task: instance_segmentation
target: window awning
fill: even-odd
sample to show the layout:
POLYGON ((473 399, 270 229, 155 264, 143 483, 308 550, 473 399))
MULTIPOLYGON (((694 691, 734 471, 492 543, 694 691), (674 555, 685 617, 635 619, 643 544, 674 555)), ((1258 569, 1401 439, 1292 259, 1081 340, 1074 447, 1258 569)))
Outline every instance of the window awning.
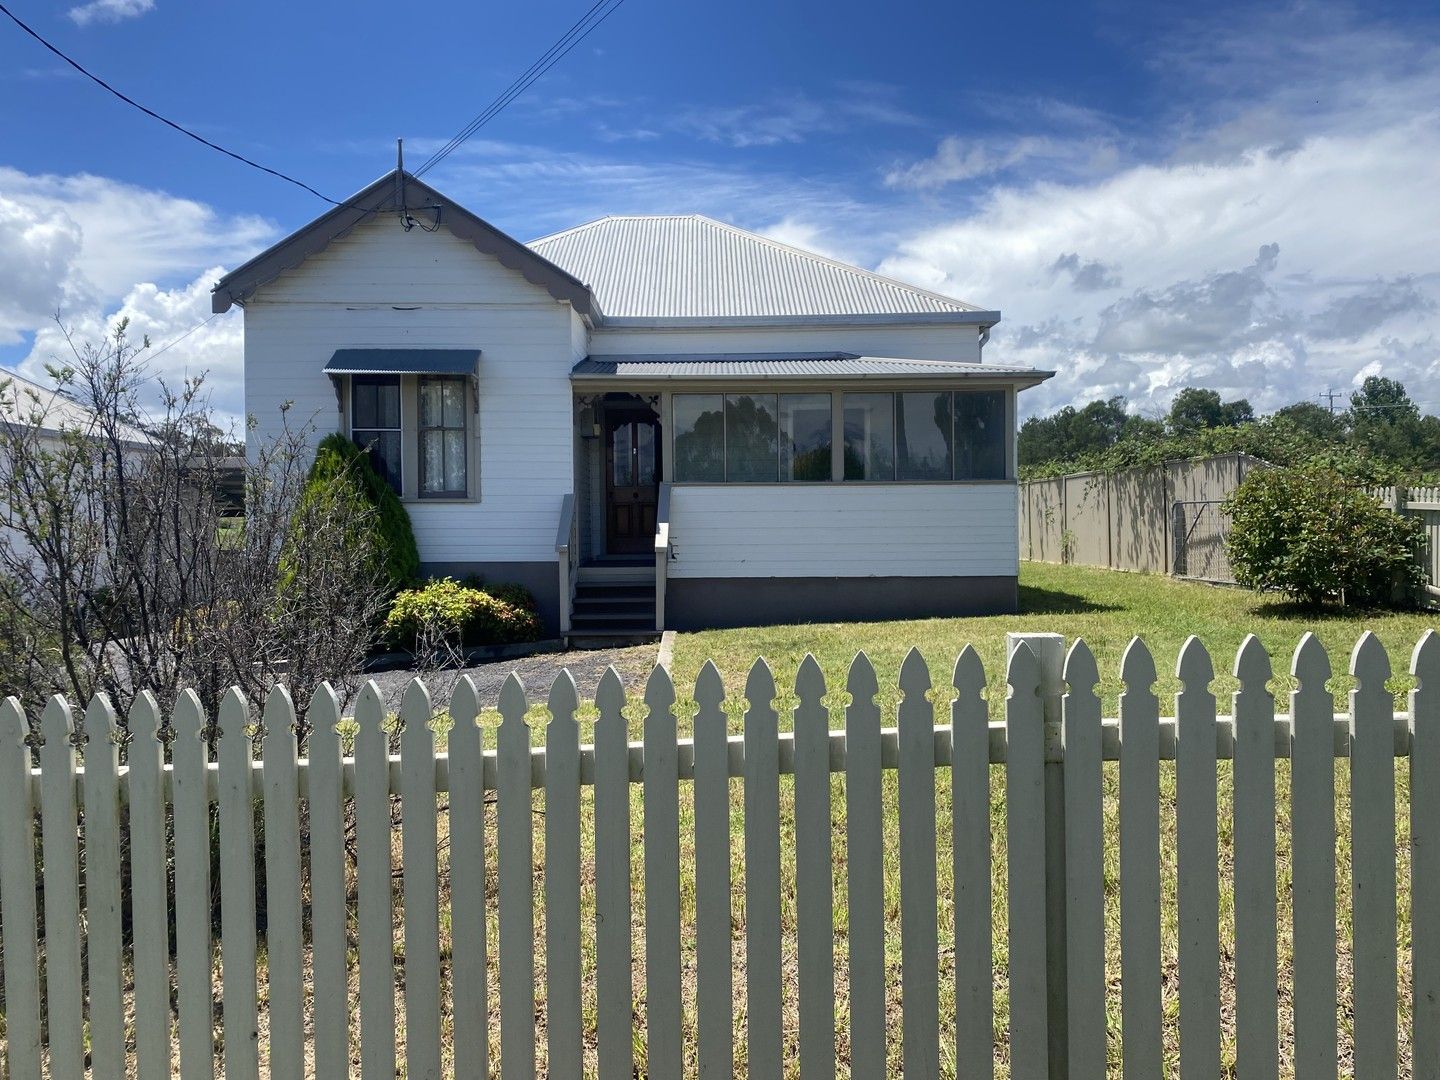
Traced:
POLYGON ((387 374, 435 374, 474 375, 482 351, 462 349, 340 349, 334 353, 324 370, 328 375, 387 374))

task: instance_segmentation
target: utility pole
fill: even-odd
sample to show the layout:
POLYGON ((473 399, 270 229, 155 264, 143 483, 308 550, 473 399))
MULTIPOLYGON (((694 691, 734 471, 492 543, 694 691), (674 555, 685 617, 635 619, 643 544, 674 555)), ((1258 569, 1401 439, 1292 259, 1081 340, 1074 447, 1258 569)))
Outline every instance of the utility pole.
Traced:
POLYGON ((1341 392, 1337 391, 1332 388, 1318 394, 1317 397, 1328 402, 1329 410, 1332 416, 1336 414, 1336 400, 1344 396, 1341 392))

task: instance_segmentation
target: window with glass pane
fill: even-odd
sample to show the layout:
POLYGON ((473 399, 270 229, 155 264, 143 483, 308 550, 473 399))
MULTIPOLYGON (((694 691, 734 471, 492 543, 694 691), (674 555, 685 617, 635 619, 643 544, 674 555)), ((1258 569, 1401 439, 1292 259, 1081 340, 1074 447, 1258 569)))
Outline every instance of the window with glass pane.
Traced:
POLYGON ((398 493, 402 487, 402 473, 400 379, 398 375, 354 376, 351 382, 351 438, 360 448, 368 450, 371 463, 398 493))
POLYGON ((890 393, 845 393, 843 397, 844 439, 844 476, 846 480, 893 480, 895 476, 895 456, 894 395, 890 393))
POLYGON ((464 497, 467 493, 468 450, 466 436, 466 382, 460 377, 422 377, 419 382, 419 435, 420 493, 422 497, 464 497))
POLYGON ((673 397, 674 455, 674 476, 677 481, 700 482, 716 482, 725 480, 724 465, 725 458, 724 399, 722 394, 678 394, 673 397))
POLYGON ((831 455, 832 441, 831 396, 827 393, 814 394, 779 394, 780 452, 779 472, 781 481, 829 481, 832 475, 831 455))
POLYGON ((1007 452, 1008 444, 1006 395, 1004 391, 955 392, 955 479, 1005 479, 1007 474, 1007 452))
POLYGON ((732 482, 774 482, 778 480, 778 437, 777 396, 772 394, 727 394, 725 404, 725 444, 726 480, 732 482))
POLYGON ((897 478, 901 480, 950 480, 952 476, 951 442, 953 435, 950 392, 927 392, 905 392, 896 396, 896 426, 897 478))

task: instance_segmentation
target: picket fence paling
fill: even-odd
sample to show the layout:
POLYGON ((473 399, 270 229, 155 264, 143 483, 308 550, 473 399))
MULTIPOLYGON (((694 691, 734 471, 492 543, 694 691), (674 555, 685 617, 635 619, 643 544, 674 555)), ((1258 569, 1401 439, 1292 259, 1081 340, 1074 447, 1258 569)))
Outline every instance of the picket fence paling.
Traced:
MULTIPOLYGON (((1354 1046, 1357 1075, 1396 1077, 1398 1052, 1394 758, 1411 758, 1411 898, 1417 912, 1440 905, 1440 637, 1428 632, 1412 652, 1409 712, 1395 711, 1384 648, 1368 633, 1352 652, 1349 713, 1335 713, 1324 649, 1308 634, 1293 653, 1290 715, 1275 715, 1269 655, 1252 636, 1236 655, 1233 717, 1216 717, 1211 657, 1194 637, 1180 650, 1175 720, 1160 719, 1153 659, 1138 638, 1124 652, 1119 722, 1101 718, 1096 659, 1082 640, 1064 658, 1065 692, 1042 691, 1041 662, 1023 641, 1009 659, 1003 723, 990 720, 980 658, 967 646, 938 698, 918 650, 902 663, 897 727, 883 728, 874 665, 860 652, 849 669, 843 730, 831 730, 824 675, 809 656, 797 671, 793 732, 780 732, 773 674, 762 660, 749 670, 742 734, 728 735, 723 680, 708 662, 695 683, 695 739, 677 739, 676 686, 661 668, 647 682, 643 741, 628 743, 624 686, 611 668, 599 683, 594 746, 581 746, 576 688, 567 671, 551 685, 542 747, 526 720, 531 700, 513 674, 501 691, 499 728, 482 723, 475 685, 461 678, 450 703, 449 750, 436 754, 433 701, 418 680, 407 687, 395 725, 373 683, 357 697, 354 759, 342 758, 336 696, 323 685, 311 700, 308 757, 300 757, 289 693, 275 689, 258 715, 236 690, 222 698, 214 763, 198 698, 186 691, 174 707, 172 764, 163 763, 160 709, 144 694, 130 711, 129 765, 120 767, 114 711, 99 697, 84 712, 82 770, 70 706, 54 698, 41 716, 36 770, 19 705, 0 702, 0 911, 11 1075, 81 1074, 87 1030, 93 1076, 141 1075, 216 1076, 210 871, 212 806, 218 820, 220 1024, 225 1076, 301 1076, 311 1040, 317 1070, 344 1078, 358 1045, 361 1077, 393 1077, 398 1059, 392 796, 399 797, 406 1074, 440 1076, 447 980, 458 1076, 490 1068, 489 1025, 499 1018, 501 1076, 534 1077, 537 957, 544 956, 549 1071, 577 1076, 585 1067, 581 788, 594 785, 595 1050, 600 1076, 630 1076, 640 1033, 651 1074, 676 1075, 686 1066, 681 887, 694 887, 695 1062, 702 1077, 734 1073, 735 912, 742 901, 747 1074, 778 1077, 796 1053, 804 1080, 836 1074, 835 954, 847 965, 851 1073, 883 1075, 897 1052, 906 1077, 931 1077, 950 1059, 959 1077, 993 1076, 995 1002, 990 849, 990 770, 1003 764, 1008 870, 1009 1060, 1013 1076, 1099 1076, 1106 1067, 1108 995, 1120 997, 1124 1075, 1157 1076, 1162 1064, 1159 762, 1173 757, 1177 776, 1181 1077, 1218 1075, 1221 1050, 1218 760, 1233 759, 1236 1064, 1240 1077, 1268 1080, 1279 1073, 1275 760, 1290 758, 1296 1068, 1305 1076, 1337 1075, 1335 768, 1348 757, 1353 858, 1354 1046), (630 794, 640 784, 646 994, 638 1027, 632 989, 630 794), (1046 892, 1058 883, 1045 849, 1054 765, 1062 770, 1065 921, 1058 964, 1047 922, 1046 892), (1105 985, 1103 852, 1119 845, 1121 985, 1105 985), (886 927, 884 771, 898 773, 899 927, 886 927), (349 1014, 345 821, 354 799, 359 1023, 349 1014), (787 1037, 781 891, 793 866, 799 1032, 787 1037), (832 774, 844 775, 846 927, 837 949, 832 841, 832 774), (442 965, 438 795, 449 791, 451 964, 442 965), (487 981, 486 864, 498 865, 499 1014, 492 1013, 487 981), (940 903, 954 904, 954 1015, 940 1016, 940 903), (744 899, 731 894, 731 779, 743 788, 744 899), (172 1057, 166 806, 173 805, 176 1058, 172 1057), (886 934, 899 932, 901 1023, 887 1027, 886 934), (1102 762, 1119 760, 1119 838, 1103 834, 1102 762), (545 938, 534 935, 536 809, 543 801, 545 938), (680 865, 681 789, 693 780, 696 866, 680 865), (781 851, 781 776, 793 773, 796 851, 781 851), (37 939, 35 819, 39 818, 45 925, 84 928, 37 939), (262 1046, 255 961, 265 933, 267 1037, 262 1046), (256 861, 264 860, 266 923, 256 929, 256 861), (119 899, 129 887, 134 940, 123 939, 119 899), (495 790, 495 852, 488 851, 486 790, 495 790), (126 960, 133 985, 133 1053, 126 1032, 126 960), (937 858, 953 866, 954 890, 938 894, 937 858), (940 809, 949 810, 950 851, 936 850, 940 809), (1068 1041, 1049 1040, 1059 1001, 1068 1041), (128 879, 122 859, 121 822, 130 827, 128 879), (936 725, 936 702, 949 700, 949 724, 936 725), (313 919, 301 921, 307 871, 313 919), (312 986, 301 981, 307 943, 312 986), (265 837, 256 851, 257 803, 265 837)), ((1410 941, 1413 1074, 1440 1080, 1440 929, 1420 918, 1410 941)))

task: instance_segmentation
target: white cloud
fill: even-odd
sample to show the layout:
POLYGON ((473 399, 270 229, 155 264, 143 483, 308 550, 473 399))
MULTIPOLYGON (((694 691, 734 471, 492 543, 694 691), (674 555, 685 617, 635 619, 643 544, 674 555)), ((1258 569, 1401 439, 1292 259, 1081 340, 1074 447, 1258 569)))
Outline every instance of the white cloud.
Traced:
MULTIPOLYGON (((32 347, 19 366, 33 377, 43 377, 43 366, 54 358, 64 359, 69 352, 52 318, 57 314, 81 339, 96 340, 123 317, 129 317, 134 341, 148 334, 157 350, 210 316, 208 290, 226 265, 234 265, 274 238, 277 229, 259 217, 228 217, 199 202, 94 176, 36 176, 0 166, 0 345, 19 346, 33 335, 32 347)), ((156 359, 156 372, 173 380, 209 368, 216 405, 231 415, 241 414, 239 320, 223 315, 156 359)))
POLYGON ((599 108, 603 115, 594 125, 602 141, 654 141, 667 133, 735 149, 801 144, 815 137, 870 127, 914 127, 923 121, 899 104, 899 89, 888 84, 847 80, 818 92, 792 91, 765 101, 697 105, 672 102, 665 103, 605 101, 599 108), (604 114, 623 115, 624 124, 612 123, 604 114))
POLYGON ((1118 152, 1114 143, 1107 139, 1085 139, 1063 138, 1046 135, 1025 135, 1017 137, 999 137, 949 136, 942 139, 933 157, 891 168, 884 176, 887 186, 906 189, 934 190, 948 185, 1004 173, 1024 165, 1034 168, 1062 170, 1068 173, 1093 173, 1111 166, 1118 152))
MULTIPOLYGON (((176 390, 186 378, 204 377, 203 388, 221 421, 241 430, 243 411, 243 322, 239 308, 211 318, 210 287, 225 271, 221 266, 209 267, 188 284, 165 290, 149 282, 135 285, 112 310, 89 309, 61 321, 77 342, 95 342, 110 336, 121 321, 126 319, 128 341, 138 347, 148 338, 149 348, 140 352, 150 374, 176 390)), ((20 366, 22 373, 39 381, 46 381, 46 365, 68 363, 73 356, 60 325, 52 321, 38 329, 30 354, 20 366)), ((158 402, 158 385, 151 402, 158 402)))
POLYGON ((70 8, 67 14, 70 19, 79 26, 83 27, 98 23, 115 23, 143 15, 154 9, 154 0, 91 0, 91 2, 70 8))
MULTIPOLYGON (((1125 393, 1143 411, 1162 407, 1180 386, 1199 383, 1270 409, 1378 371, 1406 381, 1415 397, 1440 412, 1440 266, 1440 219, 1430 212, 1440 152, 1440 48, 1379 24, 1359 26, 1325 8, 1312 21, 1270 20, 1213 35, 1197 34, 1173 57, 1162 47, 1158 59, 1183 106, 1168 117, 1149 160, 1118 167, 1102 177, 1017 181, 1005 176, 978 194, 968 215, 914 231, 880 267, 883 271, 1005 312, 987 351, 988 358, 1058 370, 1058 378, 1021 398, 1029 412, 1125 393)), ((1089 133, 1077 136, 1077 155, 1094 142, 1089 133)))

